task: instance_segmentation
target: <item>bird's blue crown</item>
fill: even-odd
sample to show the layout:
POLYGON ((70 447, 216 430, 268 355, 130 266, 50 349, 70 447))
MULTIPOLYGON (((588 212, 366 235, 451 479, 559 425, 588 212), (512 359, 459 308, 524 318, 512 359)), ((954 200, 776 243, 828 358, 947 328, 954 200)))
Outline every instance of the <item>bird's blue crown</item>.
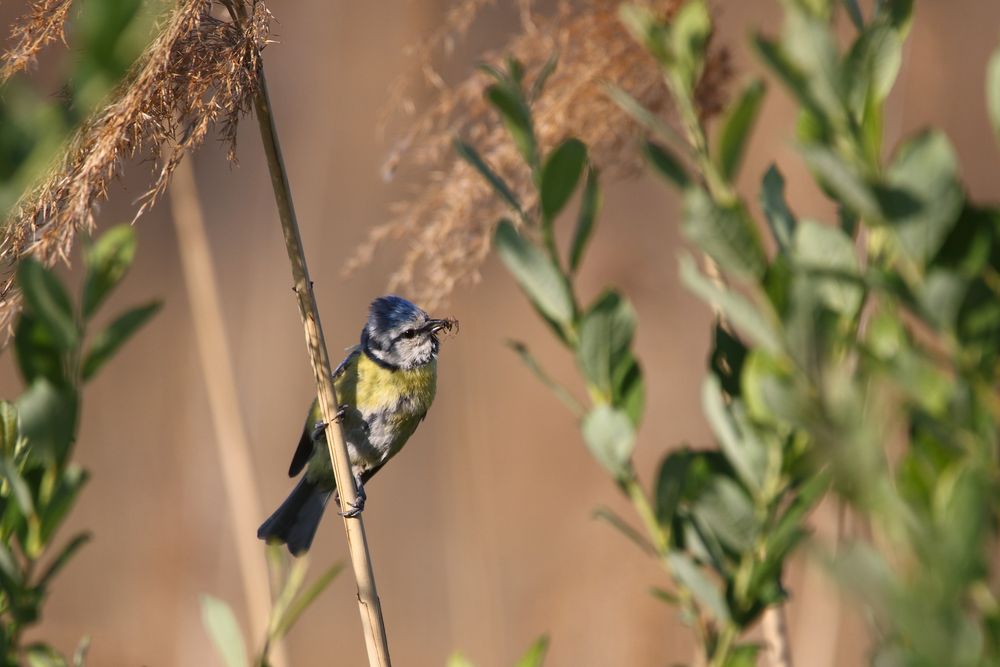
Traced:
POLYGON ((394 295, 388 295, 373 299, 369 311, 368 328, 370 333, 385 332, 392 330, 401 325, 428 318, 426 313, 413 303, 401 297, 394 295))

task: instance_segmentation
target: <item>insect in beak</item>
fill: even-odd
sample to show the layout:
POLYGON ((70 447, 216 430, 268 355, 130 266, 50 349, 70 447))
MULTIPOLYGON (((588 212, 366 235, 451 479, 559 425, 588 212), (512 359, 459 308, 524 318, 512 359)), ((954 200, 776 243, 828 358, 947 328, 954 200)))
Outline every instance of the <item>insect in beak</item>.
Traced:
POLYGON ((428 333, 435 334, 439 331, 444 330, 450 332, 457 327, 458 323, 457 320, 449 319, 431 319, 426 322, 422 328, 428 333))

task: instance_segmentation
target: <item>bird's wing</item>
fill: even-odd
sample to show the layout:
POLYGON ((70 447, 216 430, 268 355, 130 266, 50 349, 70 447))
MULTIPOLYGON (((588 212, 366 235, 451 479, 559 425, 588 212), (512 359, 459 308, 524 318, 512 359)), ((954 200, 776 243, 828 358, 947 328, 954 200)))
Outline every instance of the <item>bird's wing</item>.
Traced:
MULTIPOLYGON (((312 433, 317 422, 323 420, 318 399, 314 399, 310 409, 298 444, 289 467, 289 477, 294 477, 300 473, 312 455, 313 451, 312 433)), ((360 354, 360 345, 350 348, 348 354, 333 372, 332 376, 335 381, 344 373, 351 364, 356 362, 360 354)))
POLYGON ((356 360, 361 351, 361 345, 356 345, 349 348, 347 355, 334 370, 332 374, 333 379, 336 380, 352 362, 356 360))

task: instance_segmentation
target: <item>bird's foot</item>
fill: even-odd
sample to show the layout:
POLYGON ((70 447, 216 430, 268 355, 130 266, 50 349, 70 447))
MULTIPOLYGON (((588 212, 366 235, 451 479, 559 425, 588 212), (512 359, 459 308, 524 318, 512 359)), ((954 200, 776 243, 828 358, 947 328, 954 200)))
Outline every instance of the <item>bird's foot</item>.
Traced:
MULTIPOLYGON (((313 441, 314 440, 318 439, 325 431, 328 426, 328 423, 323 421, 316 421, 311 433, 313 441)), ((340 405, 331 423, 342 424, 349 408, 347 405, 340 405)))
POLYGON ((364 509, 367 497, 364 489, 364 485, 362 480, 360 474, 355 474, 354 479, 357 491, 356 499, 352 502, 347 503, 347 511, 338 512, 339 515, 346 518, 354 518, 360 516, 364 509))
POLYGON ((345 418, 350 406, 344 404, 339 406, 337 412, 335 413, 333 421, 336 423, 341 424, 345 418))

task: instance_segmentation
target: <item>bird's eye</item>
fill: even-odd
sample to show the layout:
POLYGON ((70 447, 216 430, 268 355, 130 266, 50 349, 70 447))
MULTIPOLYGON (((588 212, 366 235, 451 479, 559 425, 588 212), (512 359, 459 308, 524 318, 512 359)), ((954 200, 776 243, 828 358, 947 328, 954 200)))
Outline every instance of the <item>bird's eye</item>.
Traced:
POLYGON ((405 331, 404 331, 402 335, 406 338, 410 338, 414 337, 417 333, 417 329, 409 329, 405 331))

